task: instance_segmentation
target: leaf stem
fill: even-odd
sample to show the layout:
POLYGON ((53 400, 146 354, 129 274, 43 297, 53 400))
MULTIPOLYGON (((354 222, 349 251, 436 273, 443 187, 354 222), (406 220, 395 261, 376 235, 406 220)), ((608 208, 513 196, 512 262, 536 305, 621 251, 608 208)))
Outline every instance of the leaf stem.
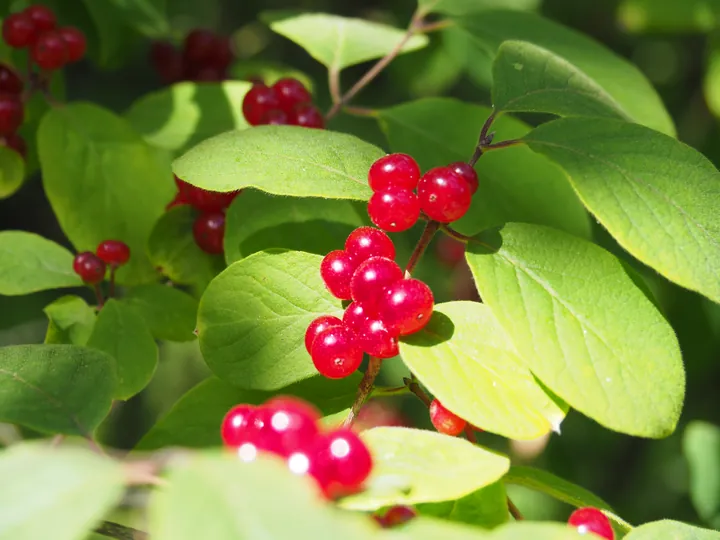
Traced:
POLYGON ((103 521, 101 525, 97 527, 94 531, 96 533, 106 537, 115 538, 119 540, 145 540, 149 538, 148 534, 139 530, 116 523, 108 521, 103 521))
POLYGON ((454 239, 464 243, 467 243, 473 239, 468 236, 462 234, 456 231, 446 224, 441 224, 440 229, 441 231, 454 239))
POLYGON ((115 296, 115 281, 117 266, 113 264, 110 269, 110 279, 109 294, 109 298, 114 298, 115 296))
POLYGON ((524 520, 524 516, 518 508, 514 503, 508 495, 507 497, 507 503, 508 509, 513 518, 517 521, 524 520))
POLYGON ((97 308, 98 310, 102 309, 102 308, 104 304, 104 300, 102 292, 99 283, 94 284, 94 289, 97 302, 97 308))
POLYGON ((378 375, 381 367, 381 359, 371 356, 365 373, 360 383, 355 401, 352 406, 350 412, 343 423, 343 427, 350 427, 354 421, 358 413, 373 391, 374 382, 378 375))
POLYGON ((445 29, 453 26, 454 22, 450 19, 444 19, 430 23, 418 24, 416 29, 417 31, 425 34, 445 29))
POLYGON ((383 397, 388 397, 406 394, 409 393, 409 389, 405 386, 398 387, 374 387, 371 393, 370 398, 383 397))
POLYGON ((342 98, 341 93, 340 75, 340 71, 335 67, 331 67, 328 71, 328 81, 329 89, 333 105, 340 102, 342 98))
POLYGON ((404 381, 409 391, 415 395, 429 408, 432 401, 425 391, 421 387, 413 378, 403 378, 404 381))
POLYGON ((435 221, 430 221, 426 224, 425 228, 412 253, 405 269, 405 276, 409 277, 412 273, 428 247, 434 235, 440 226, 440 223, 435 221))

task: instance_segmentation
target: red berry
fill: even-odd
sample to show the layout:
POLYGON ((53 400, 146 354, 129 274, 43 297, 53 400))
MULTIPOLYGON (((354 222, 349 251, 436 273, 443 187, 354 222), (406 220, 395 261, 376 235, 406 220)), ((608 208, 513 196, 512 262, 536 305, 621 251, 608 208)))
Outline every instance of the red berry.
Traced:
POLYGON ((455 162, 448 166, 451 170, 463 178, 467 182, 470 187, 471 194, 475 194, 477 192, 479 185, 479 181, 477 173, 473 167, 464 162, 455 162))
POLYGON ((411 190, 401 189, 391 189, 374 193, 368 204, 368 211, 371 221, 381 229, 391 232, 401 232, 413 227, 419 218, 420 210, 420 203, 417 196, 411 190))
POLYGON ((21 94, 24 86, 24 84, 20 78, 14 70, 5 64, 0 64, 0 93, 5 93, 17 95, 21 94))
POLYGON ((410 190, 414 190, 417 186, 420 175, 420 170, 416 161, 410 156, 406 154, 397 153, 388 155, 374 162, 369 171, 369 184, 371 189, 376 192, 396 188, 410 190))
POLYGON ((232 62, 234 57, 234 56, 231 46, 231 41, 227 37, 221 36, 215 36, 214 44, 212 54, 209 60, 211 66, 218 70, 220 72, 224 74, 232 62))
POLYGON ((11 47, 16 48, 23 48, 29 46, 34 43, 38 33, 32 20, 27 14, 22 12, 9 15, 3 22, 2 32, 4 41, 11 47))
POLYGON ((54 30, 43 34, 39 37, 33 46, 31 55, 35 63, 44 70, 55 70, 60 68, 66 64, 69 60, 69 49, 62 35, 54 30))
POLYGON ((412 507, 401 505, 390 507, 383 516, 374 516, 379 524, 384 528, 392 528, 403 524, 411 520, 417 516, 417 512, 412 507))
POLYGON ((416 279, 405 279, 391 285, 385 289, 377 305, 378 314, 390 331, 405 335, 411 334, 420 330, 428 323, 432 314, 434 302, 432 292, 426 284, 416 279))
POLYGON ((130 257, 130 248, 124 242, 117 240, 106 240, 98 245, 96 252, 98 257, 103 260, 106 264, 119 266, 127 263, 130 257))
POLYGON ((288 122, 290 125, 294 125, 302 127, 322 129, 325 127, 324 117, 318 108, 311 104, 300 104, 288 115, 288 122))
POLYGON ((430 419, 433 425, 439 432, 447 435, 456 436, 463 432, 467 424, 467 422, 447 409, 435 398, 431 403, 429 409, 430 419))
POLYGON ((162 81, 167 84, 171 84, 180 81, 183 76, 184 65, 182 55, 171 43, 164 41, 157 41, 152 44, 150 51, 150 60, 152 65, 159 75, 162 81))
POLYGON ((87 48, 87 44, 85 36, 79 29, 72 27, 61 27, 58 31, 66 45, 68 53, 68 62, 76 62, 83 58, 87 48))
POLYGON ((281 78, 271 86, 278 98, 279 107, 289 114, 293 112, 297 105, 311 103, 312 99, 311 95, 305 87, 299 80, 292 78, 281 78))
POLYGON ((311 350, 311 356, 316 369, 327 378, 336 379, 347 377, 357 370, 362 361, 363 355, 362 351, 358 346, 351 331, 343 326, 328 328, 318 334, 313 343, 311 350))
POLYGON ((363 329, 365 328, 367 319, 375 314, 374 313, 370 313, 365 306, 357 302, 353 302, 349 305, 348 305, 344 312, 342 321, 343 325, 355 335, 363 329))
POLYGON ((331 499, 332 479, 334 471, 333 464, 327 457, 323 450, 322 446, 318 443, 324 438, 321 436, 315 440, 312 444, 305 447, 299 448, 288 457, 287 462, 289 470, 296 475, 309 475, 314 479, 326 497, 331 499))
POLYGON ((197 65, 201 65, 212 59, 215 52, 216 42, 216 38, 215 34, 207 30, 197 29, 190 32, 186 37, 184 43, 184 58, 187 63, 197 65))
POLYGON ((13 149, 25 159, 27 154, 27 146, 25 140, 21 136, 14 132, 13 134, 6 136, 3 143, 6 147, 13 149))
POLYGON ((260 124, 265 125, 288 125, 289 121, 288 116, 285 112, 279 109, 274 109, 265 113, 261 119, 260 124))
POLYGON ((184 185, 181 189, 179 186, 180 191, 184 193, 189 203, 197 209, 204 212, 219 212, 227 208, 231 203, 237 193, 235 192, 218 192, 206 190, 183 182, 184 185))
POLYGON ((580 508, 572 513, 567 523, 576 528, 580 534, 584 534, 593 533, 598 536, 607 540, 614 540, 615 535, 609 520, 601 511, 595 508, 580 508))
POLYGON ((385 232, 379 229, 371 227, 361 227, 354 230, 348 237, 345 243, 345 251, 350 254, 353 258, 359 262, 363 262, 371 257, 378 256, 394 260, 396 254, 394 245, 392 241, 385 232))
POLYGON ((354 490, 361 487, 372 471, 373 462, 371 454, 367 447, 357 434, 348 429, 339 429, 328 434, 323 444, 329 460, 333 463, 333 481, 345 488, 354 490))
POLYGON ((399 355, 399 348, 398 335, 390 331, 381 319, 368 317, 363 322, 358 328, 356 335, 357 342, 364 352, 374 357, 382 359, 393 357, 399 355))
POLYGON ((93 253, 88 251, 77 254, 74 259, 73 264, 73 269, 75 273, 79 275, 86 284, 96 284, 104 280, 106 269, 106 265, 102 260, 93 253))
POLYGON ((23 11, 29 17, 33 23, 38 34, 55 29, 56 23, 56 18, 54 12, 46 6, 38 5, 31 5, 23 11))
POLYGON ((350 287, 350 283, 353 275, 358 265, 354 258, 349 255, 346 251, 340 250, 336 250, 331 252, 325 256, 321 264, 320 271, 323 280, 330 293, 336 297, 343 300, 347 300, 351 298, 350 287))
POLYGON ((404 274, 402 269, 393 260, 383 257, 372 257, 360 265, 356 270, 351 281, 351 295, 353 300, 371 306, 376 305, 381 295, 384 288, 403 279, 404 274))
POLYGON ((308 327, 305 334, 305 346, 309 354, 311 351, 312 344, 319 333, 330 327, 337 326, 342 326, 342 320, 334 316, 327 315, 321 316, 313 320, 308 327))
POLYGON ((320 418, 319 412, 305 403, 293 398, 283 397, 267 403, 257 411, 255 418, 257 431, 256 444, 258 449, 286 457, 295 452, 298 448, 305 447, 313 443, 319 432, 317 423, 320 418))
POLYGON ((242 110, 246 120, 251 125, 260 125, 264 116, 268 111, 279 108, 279 103, 275 92, 270 88, 263 84, 256 84, 248 91, 243 100, 242 110))
POLYGON ((0 135, 5 136, 12 135, 20 126, 24 119, 24 110, 23 105, 19 98, 15 95, 7 94, 0 94, 0 135))
POLYGON ((256 409, 253 405, 242 404, 234 407, 227 413, 223 421, 221 431, 222 439, 224 444, 229 447, 238 447, 249 440, 249 433, 248 429, 252 424, 256 409))
POLYGON ((460 176, 447 167, 438 167, 426 172, 421 178, 418 184, 418 196, 422 210, 430 219, 444 223, 448 223, 457 220, 465 214, 471 205, 472 193, 469 184, 460 176))
POLYGON ((223 253, 223 243, 225 227, 225 215, 220 212, 212 212, 208 213, 204 213, 197 217, 193 225, 193 234, 196 244, 204 251, 211 254, 219 254, 223 253))

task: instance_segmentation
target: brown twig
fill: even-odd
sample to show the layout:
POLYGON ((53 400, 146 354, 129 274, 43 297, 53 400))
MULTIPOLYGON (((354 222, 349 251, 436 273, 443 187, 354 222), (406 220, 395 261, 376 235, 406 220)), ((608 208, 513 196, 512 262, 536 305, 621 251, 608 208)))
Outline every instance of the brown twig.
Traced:
POLYGON ((101 525, 96 528, 94 532, 101 535, 120 540, 145 540, 149 538, 148 534, 139 530, 112 522, 108 521, 103 521, 101 525))
POLYGON ((424 230, 414 249, 406 266, 405 271, 406 277, 409 277, 412 273, 429 245, 433 237, 440 225, 440 223, 433 221, 429 221, 426 225, 424 230))
POLYGON ((381 367, 381 359, 371 356, 369 360, 367 369, 360 383, 355 401, 352 406, 350 412, 343 423, 343 427, 347 427, 351 426, 360 410, 372 392, 374 386, 374 382, 378 375, 381 367))
POLYGON ((432 400, 415 380, 410 378, 403 378, 404 382, 408 388, 410 392, 417 396, 425 405, 425 406, 430 407, 432 400))
POLYGON ((333 105, 340 102, 342 98, 341 91, 340 76, 340 72, 336 67, 331 67, 328 71, 328 81, 329 89, 333 105))
POLYGON ((524 517, 518 508, 513 502, 509 496, 507 498, 507 503, 508 509, 513 518, 517 521, 524 520, 524 517))

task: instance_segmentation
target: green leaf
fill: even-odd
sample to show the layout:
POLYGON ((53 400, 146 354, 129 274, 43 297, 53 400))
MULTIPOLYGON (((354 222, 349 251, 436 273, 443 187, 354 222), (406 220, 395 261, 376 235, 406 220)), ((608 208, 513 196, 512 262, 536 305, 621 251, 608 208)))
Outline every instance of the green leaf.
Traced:
POLYGON ((476 15, 458 16, 455 21, 476 43, 494 56, 503 42, 513 40, 529 42, 544 48, 565 60, 592 79, 624 110, 626 115, 634 121, 673 136, 675 132, 672 120, 652 86, 639 70, 629 62, 585 35, 534 14, 517 11, 488 11, 476 15))
POLYGON ((720 527, 720 428, 708 423, 696 421, 689 424, 685 431, 683 438, 683 452, 688 463, 690 478, 690 494, 694 505, 698 513, 705 522, 716 528, 720 527))
POLYGON ((673 330, 643 292, 637 288, 618 260, 600 247, 553 229, 526 224, 510 223, 498 231, 488 231, 469 244, 466 256, 481 296, 511 338, 521 357, 540 380, 571 406, 610 429, 641 437, 665 437, 674 431, 681 410, 684 394, 684 369, 678 344, 673 330))
POLYGON ((475 528, 449 523, 445 521, 423 518, 416 518, 399 529, 390 538, 397 540, 436 540, 440 539, 459 540, 583 540, 588 538, 565 524, 555 523, 535 523, 527 521, 509 523, 490 532, 484 532, 475 528))
POLYGON ((153 280, 157 276, 145 253, 147 239, 154 224, 164 211, 164 206, 173 198, 173 181, 166 163, 161 163, 157 153, 135 133, 129 124, 109 111, 88 103, 77 103, 52 109, 44 118, 37 133, 44 189, 62 229, 78 250, 94 250, 99 243, 109 238, 121 239, 130 246, 132 253, 129 263, 118 270, 117 277, 121 283, 131 284, 153 280))
POLYGON ((116 384, 113 358, 103 352, 73 345, 20 345, 0 348, 0 421, 19 424, 42 432, 89 436, 105 417, 109 411, 116 384))
POLYGON ((192 228, 198 213, 192 208, 188 206, 174 207, 164 214, 155 225, 151 233, 148 243, 148 254, 152 263, 159 271, 175 283, 183 285, 194 285, 202 289, 225 267, 223 256, 208 254, 199 248, 193 237, 192 228))
POLYGON ((720 2, 716 0, 688 0, 681 2, 674 0, 623 0, 618 9, 618 17, 625 30, 636 33, 655 32, 708 32, 718 27, 720 18, 720 2))
POLYGON ((141 391, 150 381, 156 369, 158 360, 158 350, 153 337, 143 319, 131 306, 110 298, 105 304, 98 315, 88 346, 106 353, 115 359, 118 382, 114 397, 122 400, 126 400, 141 391))
POLYGON ((182 179, 201 188, 225 192, 248 187, 253 187, 272 194, 299 197, 316 197, 340 199, 368 200, 371 194, 367 181, 369 166, 384 154, 380 149, 353 136, 336 132, 291 126, 259 126, 249 130, 231 132, 216 136, 199 144, 174 162, 174 171, 182 179))
POLYGON ((45 342, 49 344, 63 344, 86 345, 94 327, 96 316, 95 308, 88 305, 83 298, 71 294, 57 299, 43 309, 49 321, 45 342))
POLYGON ((509 467, 509 460, 505 457, 491 452, 462 439, 424 430, 390 427, 380 427, 365 431, 360 435, 372 452, 374 461, 373 469, 364 492, 343 499, 339 504, 344 508, 356 510, 374 510, 388 505, 446 501, 460 498, 497 481, 506 473, 509 467))
POLYGON ((643 525, 632 530, 625 538, 625 540, 720 540, 720 532, 700 528, 675 521, 667 520, 663 520, 643 525))
POLYGON ((709 36, 706 55, 707 61, 703 86, 705 101, 709 109, 716 117, 720 115, 720 35, 714 33, 709 36))
POLYGON ((409 368, 430 391, 439 400, 449 409, 479 428, 514 439, 530 440, 552 431, 558 431, 566 412, 556 404, 537 383, 530 371, 518 356, 513 345, 489 308, 476 302, 452 302, 436 305, 430 322, 424 330, 402 339, 400 347, 403 359, 409 368))
POLYGON ((244 129, 248 127, 242 112, 242 100, 251 86, 249 82, 227 81, 222 83, 205 83, 182 82, 144 96, 135 102, 126 114, 128 121, 149 143, 174 152, 182 151, 212 136, 234 129, 244 129))
POLYGON ((21 231, 1 231, 0 236, 0 294, 10 296, 27 294, 50 289, 81 286, 82 282, 77 274, 73 270, 73 256, 69 251, 57 244, 38 235, 21 231))
POLYGON ((225 258, 229 264, 262 250, 273 248, 281 248, 324 255, 342 245, 349 234, 356 228, 366 224, 367 220, 365 207, 361 210, 353 202, 310 198, 287 198, 273 197, 258 191, 250 190, 244 192, 236 198, 227 213, 226 222, 226 233, 224 238, 225 258))
POLYGON ((152 334, 157 339, 180 342, 194 340, 198 303, 196 299, 180 290, 166 285, 154 284, 148 284, 129 289, 121 301, 133 307, 142 318, 152 334))
POLYGON ((52 448, 43 444, 20 444, 0 453, 0 475, 3 479, 3 488, 0 492, 0 539, 24 539, 51 538, 55 540, 75 540, 84 537, 120 500, 124 491, 124 474, 119 462, 81 448, 52 448))
POLYGON ((625 249, 669 279, 685 287, 701 293, 720 303, 720 174, 710 161, 693 149, 669 137, 638 125, 607 119, 562 119, 539 126, 524 138, 532 149, 549 157, 564 168, 571 183, 587 207, 625 249))
POLYGON ((5 146, 0 146, 0 200, 12 196, 22 185, 25 178, 25 162, 20 154, 13 150, 5 146))
POLYGON ((462 16, 498 8, 506 9, 529 10, 534 10, 541 4, 541 0, 418 0, 418 4, 424 13, 440 13, 453 16, 462 16))
MULTIPOLYGON (((242 390, 213 377, 200 383, 185 394, 164 417, 158 421, 136 446, 136 450, 152 450, 173 446, 199 448, 221 445, 220 428, 223 417, 234 406, 241 403, 260 405, 279 393, 242 390)), ((295 396, 313 404, 326 416, 345 411, 354 401, 361 377, 358 372, 345 379, 332 381, 318 375, 282 389, 279 394, 295 396)))
POLYGON ((492 529, 508 521, 508 508, 505 488, 503 482, 496 482, 454 501, 447 501, 439 503, 432 503, 420 504, 416 508, 419 513, 424 516, 431 516, 448 520, 482 527, 488 529, 492 529))
MULTIPOLYGON (((382 24, 361 19, 343 17, 321 13, 306 13, 270 22, 270 28, 277 33, 293 41, 305 49, 311 56, 331 70, 339 71, 347 67, 384 56, 392 51, 404 39, 405 31, 382 24)), ((402 46, 401 53, 405 53, 424 47, 429 42, 425 35, 414 35, 402 46)))
MULTIPOLYGON (((582 237, 590 237, 590 223, 587 213, 567 181, 563 171, 547 159, 538 159, 538 155, 521 146, 486 153, 476 166, 480 181, 480 187, 467 214, 452 226, 464 234, 473 235, 485 229, 511 221, 534 223, 551 226, 582 237)), ((466 161, 473 154, 481 127, 492 112, 489 108, 463 103, 453 99, 431 98, 408 103, 379 111, 378 119, 387 137, 392 151, 408 153, 415 156, 422 168, 427 169, 456 161, 466 161), (447 122, 447 118, 454 118, 453 122, 447 122)), ((497 140, 512 139, 524 136, 531 130, 528 125, 510 117, 500 117, 493 125, 497 140)))
POLYGON ((276 253, 260 252, 231 265, 210 283, 201 300, 198 315, 198 326, 200 345, 205 360, 212 371, 220 378, 241 388, 263 390, 275 390, 317 374, 304 345, 304 335, 308 325, 315 318, 324 314, 338 314, 342 309, 339 300, 334 299, 326 289, 320 276, 321 256, 298 252, 284 252, 276 253))
POLYGON ((151 0, 111 0, 112 5, 116 8, 121 17, 132 27, 144 35, 151 38, 160 38, 165 37, 170 34, 170 24, 162 10, 158 8, 158 3, 151 0))
POLYGON ((493 66, 493 77, 494 81, 492 95, 493 104, 497 111, 550 113, 562 116, 579 116, 620 118, 630 120, 618 102, 590 77, 565 59, 544 48, 522 41, 507 41, 500 45, 493 66))

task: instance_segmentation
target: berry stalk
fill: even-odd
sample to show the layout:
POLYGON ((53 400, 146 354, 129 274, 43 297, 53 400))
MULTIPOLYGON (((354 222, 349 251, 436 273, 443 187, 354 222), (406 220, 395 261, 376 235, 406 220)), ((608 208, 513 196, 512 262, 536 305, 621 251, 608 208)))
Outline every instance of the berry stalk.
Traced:
POLYGON ((428 247, 434 235, 440 226, 440 224, 436 221, 429 221, 426 226, 411 255, 405 269, 405 278, 409 277, 412 273, 428 247))
POLYGON ((381 365, 381 359, 371 356, 369 360, 367 369, 359 386, 357 396, 346 419, 343 421, 343 427, 350 427, 358 413, 369 397, 373 390, 375 380, 380 371, 381 365))

